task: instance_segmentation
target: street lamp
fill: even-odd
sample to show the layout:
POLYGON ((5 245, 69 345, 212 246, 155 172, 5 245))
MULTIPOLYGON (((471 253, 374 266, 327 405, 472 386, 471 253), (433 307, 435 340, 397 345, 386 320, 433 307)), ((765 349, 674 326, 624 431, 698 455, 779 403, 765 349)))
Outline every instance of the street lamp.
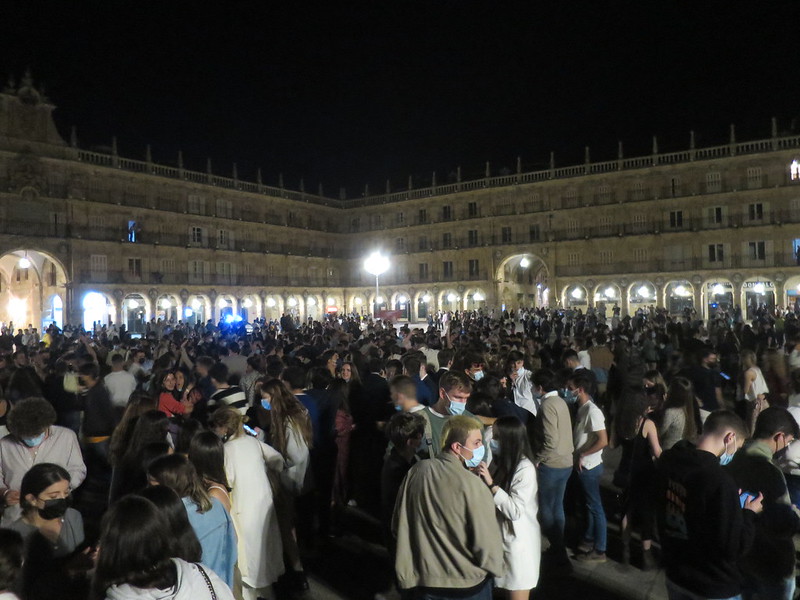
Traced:
POLYGON ((520 261, 520 267, 524 269, 530 266, 530 261, 527 257, 523 257, 520 261))
POLYGON ((376 297, 373 316, 377 318, 379 291, 379 277, 388 270, 390 265, 388 257, 387 257, 376 251, 369 255, 364 262, 364 269, 370 274, 375 276, 376 282, 376 297))

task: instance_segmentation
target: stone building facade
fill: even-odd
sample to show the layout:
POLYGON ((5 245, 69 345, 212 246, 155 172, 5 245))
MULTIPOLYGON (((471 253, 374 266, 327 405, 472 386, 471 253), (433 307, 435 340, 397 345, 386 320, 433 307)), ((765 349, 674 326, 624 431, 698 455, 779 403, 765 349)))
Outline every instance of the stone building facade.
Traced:
POLYGON ((779 135, 774 121, 770 138, 737 143, 732 127, 728 145, 696 149, 692 138, 686 151, 660 154, 655 139, 651 155, 617 160, 591 163, 587 148, 585 164, 543 170, 499 175, 463 182, 458 174, 447 183, 428 187, 346 200, 273 186, 240 180, 234 168, 231 178, 184 169, 180 155, 173 167, 156 163, 119 157, 114 143, 107 153, 90 152, 62 139, 52 120, 53 105, 26 79, 0 93, 0 321, 18 324, 124 322, 134 331, 151 319, 276 318, 285 312, 316 319, 327 312, 369 313, 376 303, 375 278, 363 271, 363 258, 374 248, 390 255, 391 268, 380 277, 379 307, 395 310, 411 321, 423 320, 431 311, 519 306, 618 307, 625 314, 652 303, 676 313, 691 305, 704 315, 723 306, 795 305, 800 287, 800 136, 779 135))

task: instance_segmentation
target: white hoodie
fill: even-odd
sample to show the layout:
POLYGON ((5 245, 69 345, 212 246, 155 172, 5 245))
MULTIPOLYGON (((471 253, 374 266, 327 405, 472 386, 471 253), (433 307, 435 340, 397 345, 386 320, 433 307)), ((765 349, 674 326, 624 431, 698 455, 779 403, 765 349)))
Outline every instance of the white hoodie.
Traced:
MULTIPOLYGON (((196 564, 189 563, 181 559, 173 558, 177 572, 177 583, 174 589, 144 589, 125 584, 111 586, 106 592, 106 600, 208 600, 212 597, 205 579, 196 564)), ((208 567, 203 567, 211 582, 218 600, 234 600, 234 596, 226 584, 208 567)))

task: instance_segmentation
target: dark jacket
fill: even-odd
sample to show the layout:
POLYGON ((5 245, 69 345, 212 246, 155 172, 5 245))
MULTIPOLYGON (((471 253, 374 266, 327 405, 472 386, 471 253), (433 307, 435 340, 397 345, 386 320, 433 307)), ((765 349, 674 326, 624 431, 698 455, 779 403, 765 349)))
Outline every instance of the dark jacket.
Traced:
POLYGON ((756 513, 740 508, 738 488, 730 474, 720 465, 718 457, 682 441, 660 456, 656 502, 666 576, 674 583, 706 598, 727 598, 741 594, 742 578, 738 562, 750 549, 754 536, 756 513))
POLYGON ((732 462, 725 469, 734 479, 739 489, 754 495, 763 494, 763 512, 755 519, 755 537, 751 549, 740 562, 742 570, 745 574, 767 582, 776 582, 794 575, 795 551, 793 536, 800 531, 800 519, 791 505, 784 476, 780 469, 772 463, 771 449, 765 444, 752 440, 742 449, 737 452, 732 462))

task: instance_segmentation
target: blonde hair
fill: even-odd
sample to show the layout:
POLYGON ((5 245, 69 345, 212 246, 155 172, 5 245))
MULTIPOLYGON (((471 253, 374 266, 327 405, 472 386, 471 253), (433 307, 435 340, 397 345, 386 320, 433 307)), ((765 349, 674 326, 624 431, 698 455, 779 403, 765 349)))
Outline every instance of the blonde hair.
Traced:
POLYGON ((746 370, 747 369, 757 366, 757 361, 756 354, 751 350, 747 349, 741 351, 740 358, 742 367, 746 370))
POLYGON ((449 448, 453 443, 457 443, 461 445, 465 444, 470 433, 475 430, 482 430, 482 424, 476 419, 470 416, 462 415, 455 415, 447 419, 442 432, 442 444, 441 451, 449 448))
POLYGON ((229 407, 221 407, 214 412, 211 417, 210 422, 212 428, 224 428, 226 437, 234 439, 244 435, 244 430, 243 425, 245 421, 245 417, 236 410, 229 407))

